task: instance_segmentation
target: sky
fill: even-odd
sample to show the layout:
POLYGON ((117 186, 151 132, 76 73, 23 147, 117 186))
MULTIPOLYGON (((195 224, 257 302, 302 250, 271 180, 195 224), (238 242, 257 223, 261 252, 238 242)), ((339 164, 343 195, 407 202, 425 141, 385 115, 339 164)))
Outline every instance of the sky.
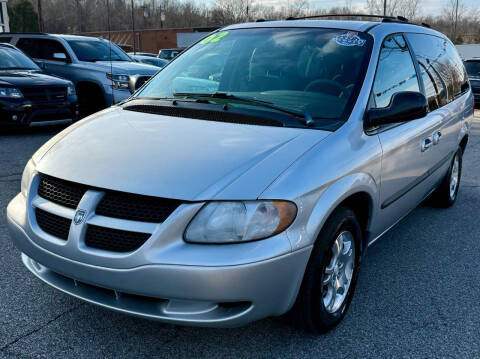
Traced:
MULTIPOLYGON (((421 12, 424 14, 430 14, 437 15, 441 14, 442 10, 449 2, 449 0, 421 0, 421 12)), ((347 0, 307 0, 309 4, 309 8, 313 9, 317 8, 322 9, 328 9, 336 6, 339 7, 346 5, 347 0)), ((290 0, 255 0, 255 2, 260 2, 265 5, 282 6, 287 5, 290 0)), ((356 9, 365 10, 366 0, 350 0, 351 3, 356 9)), ((467 7, 476 6, 480 6, 480 0, 459 0, 467 7)), ((213 3, 213 0, 195 0, 199 3, 213 3)))
MULTIPOLYGON (((441 13, 443 8, 451 2, 448 0, 420 0, 421 11, 425 14, 433 14, 437 15, 441 13)), ((342 6, 347 2, 343 0, 308 0, 311 8, 322 8, 326 9, 330 8, 334 6, 342 6)), ((351 2, 354 7, 361 9, 365 9, 366 0, 352 0, 351 2)), ((480 5, 480 0, 462 0, 462 3, 467 7, 480 5)), ((262 2, 269 3, 278 3, 283 2, 285 3, 289 0, 262 0, 262 2)))

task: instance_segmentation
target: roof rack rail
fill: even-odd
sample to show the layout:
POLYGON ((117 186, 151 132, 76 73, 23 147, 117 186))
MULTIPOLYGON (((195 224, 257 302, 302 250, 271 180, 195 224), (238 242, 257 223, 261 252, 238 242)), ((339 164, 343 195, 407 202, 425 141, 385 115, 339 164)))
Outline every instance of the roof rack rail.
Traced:
POLYGON ((405 18, 400 16, 388 16, 369 14, 324 14, 320 15, 315 15, 300 17, 290 17, 285 20, 295 20, 312 19, 316 18, 339 17, 357 17, 376 18, 380 18, 389 21, 394 22, 392 21, 403 22, 408 22, 408 19, 405 18))
POLYGON ((284 20, 296 20, 313 19, 317 18, 340 17, 353 17, 374 18, 378 18, 382 19, 382 22, 393 23, 401 23, 422 26, 428 28, 432 27, 428 24, 423 22, 419 24, 411 22, 406 18, 402 16, 388 16, 369 14, 324 14, 320 15, 315 15, 300 17, 289 17, 284 20))

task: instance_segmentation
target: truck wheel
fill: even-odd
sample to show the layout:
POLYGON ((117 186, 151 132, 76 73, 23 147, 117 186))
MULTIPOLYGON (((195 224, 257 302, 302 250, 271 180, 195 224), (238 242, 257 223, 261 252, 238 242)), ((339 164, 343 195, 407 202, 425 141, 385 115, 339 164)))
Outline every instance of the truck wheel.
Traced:
POLYGON ((461 178, 462 164, 462 158, 463 152, 460 147, 455 154, 448 171, 439 187, 434 191, 429 199, 429 203, 430 203, 434 206, 442 208, 447 208, 453 205, 457 199, 460 182, 461 178))
POLYGON ((352 210, 344 207, 338 207, 330 217, 322 230, 314 247, 306 269, 300 290, 295 303, 288 315, 295 326, 304 330, 319 333, 325 332, 335 327, 343 318, 351 302, 354 292, 359 270, 362 235, 361 228, 352 210))
POLYGON ((84 85, 80 84, 76 89, 78 98, 79 108, 79 120, 89 115, 99 111, 105 108, 105 103, 103 94, 101 90, 97 86, 93 85, 84 85))

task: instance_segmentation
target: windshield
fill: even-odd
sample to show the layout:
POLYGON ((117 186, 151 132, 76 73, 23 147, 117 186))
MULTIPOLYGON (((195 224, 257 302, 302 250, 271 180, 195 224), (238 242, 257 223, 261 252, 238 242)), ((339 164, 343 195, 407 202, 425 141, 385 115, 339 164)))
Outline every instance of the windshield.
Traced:
MULTIPOLYGON (((261 28, 224 31, 209 36, 182 54, 163 70, 135 95, 136 98, 189 98, 218 93, 228 94, 233 96, 212 96, 208 101, 227 102, 236 106, 257 108, 261 105, 261 101, 293 112, 306 113, 316 122, 329 120, 341 123, 347 119, 362 83, 371 50, 371 37, 366 34, 343 30, 300 28, 261 28), (239 98, 255 99, 257 103, 239 101, 239 98)), ((272 107, 268 111, 276 111, 272 107)))
POLYGON ((132 61, 128 55, 116 45, 107 41, 103 40, 69 40, 68 43, 71 47, 77 57, 79 61, 95 62, 96 61, 110 61, 110 53, 111 55, 111 61, 132 61))
POLYGON ((469 76, 476 76, 480 77, 480 60, 478 61, 466 61, 465 63, 465 67, 467 72, 469 76))
POLYGON ((158 57, 162 59, 170 60, 176 57, 181 51, 179 50, 160 50, 158 57))
POLYGON ((28 57, 24 54, 18 50, 11 48, 0 47, 0 70, 11 69, 20 69, 35 70, 39 70, 39 67, 28 57))

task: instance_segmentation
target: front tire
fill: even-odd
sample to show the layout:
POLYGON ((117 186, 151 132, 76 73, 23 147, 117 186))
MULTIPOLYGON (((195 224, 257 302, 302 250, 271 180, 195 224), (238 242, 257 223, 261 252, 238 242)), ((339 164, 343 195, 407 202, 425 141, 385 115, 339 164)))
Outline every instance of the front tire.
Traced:
POLYGON ((358 276, 360 260, 362 237, 362 231, 354 213, 349 208, 341 207, 334 211, 323 228, 315 245, 305 272, 301 287, 295 305, 288 314, 292 322, 296 327, 312 332, 322 333, 334 328, 343 318, 352 300, 358 276))
POLYGON ((430 203, 437 207, 443 208, 447 208, 452 206, 455 202, 458 196, 459 187, 461 178, 462 166, 462 158, 463 152, 460 147, 455 154, 453 158, 448 171, 439 187, 433 192, 430 198, 430 203))
POLYGON ((81 119, 99 111, 106 107, 104 98, 103 93, 98 86, 85 84, 81 84, 76 89, 77 93, 79 109, 79 116, 77 119, 77 121, 81 119))

